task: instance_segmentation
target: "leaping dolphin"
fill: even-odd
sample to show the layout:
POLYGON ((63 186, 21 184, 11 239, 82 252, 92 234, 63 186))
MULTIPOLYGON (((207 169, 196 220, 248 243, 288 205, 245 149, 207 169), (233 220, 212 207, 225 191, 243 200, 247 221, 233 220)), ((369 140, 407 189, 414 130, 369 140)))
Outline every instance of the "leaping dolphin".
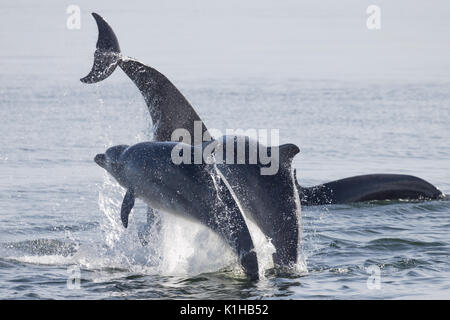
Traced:
MULTIPOLYGON (((229 165, 225 163, 214 166, 176 166, 169 162, 170 149, 177 143, 169 142, 175 129, 185 129, 191 136, 195 135, 196 122, 200 123, 203 136, 210 137, 207 128, 187 100, 166 77, 154 69, 121 54, 117 38, 111 28, 101 16, 93 13, 99 29, 99 36, 94 57, 94 64, 90 73, 80 81, 87 83, 94 83, 105 79, 119 66, 134 82, 144 97, 153 121, 153 134, 155 142, 150 142, 129 147, 117 146, 95 157, 96 162, 114 176, 119 183, 128 190, 123 202, 121 215, 123 224, 127 226, 129 213, 136 197, 145 201, 150 207, 174 213, 192 216, 218 233, 228 242, 239 256, 246 273, 252 278, 256 278, 257 270, 254 260, 256 256, 250 255, 253 245, 246 226, 244 216, 253 220, 272 241, 275 248, 274 262, 277 267, 294 268, 299 259, 300 239, 300 204, 291 166, 292 159, 299 151, 298 147, 292 144, 288 144, 277 147, 266 147, 254 141, 258 149, 264 148, 279 155, 279 170, 272 176, 262 176, 259 169, 264 166, 259 159, 255 164, 229 165), (232 219, 242 230, 242 234, 236 233, 232 223, 228 223, 228 235, 224 230, 224 224, 215 225, 211 220, 222 220, 226 210, 233 213, 232 219), (218 184, 211 185, 211 172, 219 175, 218 184), (215 196, 225 202, 221 208, 217 207, 215 196), (152 175, 165 177, 156 181, 152 175), (160 191, 156 196, 152 188, 160 191), (190 187, 201 183, 202 187, 190 187), (202 192, 195 197, 195 192, 202 192), (113 166, 107 163, 118 163, 113 166)), ((234 143, 228 144, 229 139, 223 137, 219 140, 224 148, 235 148, 234 143)), ((251 141, 248 137, 244 137, 248 146, 251 141)), ((208 143, 195 147, 203 149, 208 143)))
POLYGON ((253 242, 245 220, 232 194, 220 179, 216 179, 216 174, 214 166, 205 164, 174 164, 171 158, 171 151, 179 143, 175 142, 143 142, 132 146, 120 145, 109 148, 106 153, 96 155, 95 162, 110 173, 127 191, 121 207, 121 219, 125 229, 128 225, 128 219, 136 198, 142 199, 153 209, 182 216, 198 221, 216 232, 235 252, 247 276, 251 279, 258 279, 258 264, 253 242))
POLYGON ((153 130, 154 140, 159 141, 171 141, 171 135, 177 129, 184 128, 193 133, 195 120, 203 124, 202 133, 207 133, 206 128, 200 118, 187 100, 177 88, 162 74, 153 68, 142 63, 136 60, 122 55, 120 51, 120 47, 116 36, 112 29, 104 19, 96 13, 92 13, 97 23, 99 34, 94 57, 94 64, 90 73, 85 77, 79 80, 85 83, 95 83, 104 80, 113 73, 118 65, 135 84, 138 88, 143 96, 148 107, 153 123, 153 130))
MULTIPOLYGON (((301 223, 300 216, 300 205, 316 205, 390 199, 437 199, 444 195, 433 186, 420 178, 411 176, 378 174, 353 177, 335 181, 309 188, 300 186, 291 167, 293 157, 299 152, 298 146, 290 144, 280 146, 280 170, 273 176, 262 176, 255 172, 262 164, 246 165, 219 164, 214 167, 202 166, 196 168, 183 166, 176 169, 166 161, 164 166, 156 166, 171 178, 175 171, 181 177, 174 180, 187 182, 186 174, 192 175, 190 183, 198 182, 203 184, 207 195, 203 200, 212 201, 218 196, 225 200, 221 205, 225 211, 230 210, 240 229, 240 236, 234 238, 226 233, 223 225, 217 226, 207 221, 219 218, 216 212, 209 216, 205 213, 213 208, 205 205, 202 212, 197 216, 191 212, 194 200, 200 200, 187 193, 177 198, 173 193, 180 192, 181 184, 159 186, 168 194, 159 199, 152 193, 149 181, 141 181, 158 172, 153 165, 151 170, 141 164, 159 163, 162 159, 167 159, 168 150, 174 146, 170 141, 173 132, 177 129, 184 129, 194 137, 195 122, 200 123, 203 136, 210 136, 207 127, 181 92, 160 72, 134 59, 122 55, 116 35, 106 21, 97 14, 93 12, 99 31, 99 35, 94 56, 94 64, 90 73, 80 80, 85 83, 94 83, 104 80, 119 66, 137 86, 146 101, 153 123, 153 136, 155 141, 129 147, 119 146, 108 149, 105 155, 97 155, 96 162, 111 173, 127 191, 122 207, 122 220, 126 228, 129 213, 136 197, 140 197, 151 206, 174 212, 189 214, 207 225, 220 234, 231 245, 241 258, 241 263, 249 276, 255 279, 255 266, 256 256, 251 254, 253 246, 245 221, 244 215, 255 221, 267 237, 271 238, 275 247, 274 261, 277 266, 289 267, 298 262, 299 256, 301 223), (212 173, 220 175, 220 187, 215 194, 210 189, 212 173), (108 163, 115 163, 130 168, 118 175, 108 163), (170 205, 164 202, 168 199, 173 202, 170 205), (134 153, 134 158, 128 155, 134 153)), ((228 144, 224 137, 218 139, 226 148, 235 148, 234 144, 228 144)), ((204 145, 191 147, 203 149, 204 145)), ((163 184, 168 182, 159 180, 163 184)))
MULTIPOLYGON (((99 29, 99 35, 93 68, 89 75, 80 80, 87 83, 98 82, 108 77, 119 64, 123 70, 133 81, 139 89, 148 105, 150 113, 154 123, 154 131, 155 139, 159 141, 168 141, 173 130, 177 128, 185 128, 192 133, 194 121, 202 121, 198 115, 186 99, 166 77, 154 69, 135 60, 121 56, 120 49, 116 36, 109 26, 98 14, 93 13, 99 29)), ((301 204, 306 206, 315 205, 346 203, 374 200, 396 200, 400 199, 419 200, 439 199, 445 197, 436 187, 424 180, 414 176, 395 174, 371 174, 342 179, 311 187, 302 187, 296 182, 301 204)), ((206 125, 202 122, 203 133, 207 133, 206 125)))

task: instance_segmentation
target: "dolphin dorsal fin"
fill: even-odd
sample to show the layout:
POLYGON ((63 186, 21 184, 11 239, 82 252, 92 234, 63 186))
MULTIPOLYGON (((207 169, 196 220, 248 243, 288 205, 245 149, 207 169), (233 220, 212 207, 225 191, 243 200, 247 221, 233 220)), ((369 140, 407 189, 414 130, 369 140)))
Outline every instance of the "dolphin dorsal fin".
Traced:
POLYGON ((285 172, 290 174, 292 163, 293 158, 300 152, 300 149, 295 144, 287 143, 289 144, 285 144, 274 147, 270 147, 270 150, 271 156, 273 160, 274 161, 278 162, 278 166, 280 169, 284 168, 288 170, 282 170, 285 172), (275 149, 278 153, 278 157, 275 153, 275 149))
POLYGON ((291 162, 295 155, 297 155, 300 151, 299 147, 294 144, 290 143, 286 144, 284 144, 279 146, 279 150, 280 162, 282 164, 287 162, 287 161, 291 162))
POLYGON ((128 218, 131 211, 134 205, 135 201, 135 197, 134 192, 132 189, 128 189, 123 200, 121 208, 121 220, 124 227, 127 228, 128 224, 128 218))

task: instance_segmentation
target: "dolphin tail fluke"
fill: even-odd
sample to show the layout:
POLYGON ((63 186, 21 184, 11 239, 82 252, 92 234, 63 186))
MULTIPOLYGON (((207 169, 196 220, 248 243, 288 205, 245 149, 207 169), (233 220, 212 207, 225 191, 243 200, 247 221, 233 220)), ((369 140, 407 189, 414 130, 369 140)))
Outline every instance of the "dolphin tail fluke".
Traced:
POLYGON ((121 58, 119 43, 115 34, 112 29, 104 19, 99 15, 93 12, 92 14, 96 21, 99 31, 98 40, 96 46, 96 50, 94 54, 94 64, 89 74, 80 80, 85 83, 95 83, 104 80, 112 74, 117 66, 121 58))
POLYGON ((201 129, 203 134, 207 134, 207 128, 188 101, 176 87, 162 74, 153 68, 142 63, 132 58, 124 56, 121 53, 117 38, 109 24, 98 14, 92 13, 98 26, 99 34, 94 57, 94 63, 91 72, 85 77, 80 80, 85 83, 95 83, 103 80, 110 76, 118 65, 135 84, 143 96, 148 107, 154 125, 152 132, 154 140, 159 141, 172 141, 172 135, 176 129, 186 129, 193 138, 195 136, 194 131, 196 122, 201 123, 201 129))

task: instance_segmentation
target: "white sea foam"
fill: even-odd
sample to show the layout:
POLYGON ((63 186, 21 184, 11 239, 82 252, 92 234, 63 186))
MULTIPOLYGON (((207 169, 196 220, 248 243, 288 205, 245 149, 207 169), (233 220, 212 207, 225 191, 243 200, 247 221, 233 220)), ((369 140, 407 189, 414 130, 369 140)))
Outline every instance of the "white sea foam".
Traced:
POLYGON ((22 256, 10 256, 5 259, 26 263, 40 265, 49 265, 62 266, 72 264, 74 263, 73 257, 67 257, 60 255, 26 255, 22 256))
MULTIPOLYGON (((237 265, 236 257, 231 250, 216 234, 206 227, 193 221, 162 212, 158 213, 160 217, 161 228, 152 228, 147 240, 149 245, 143 247, 138 237, 139 225, 143 224, 142 219, 145 215, 145 208, 137 202, 130 219, 129 228, 124 229, 120 221, 120 200, 123 196, 123 190, 110 176, 105 173, 104 181, 99 194, 99 205, 102 216, 100 226, 106 247, 101 254, 108 265, 137 271, 137 270, 165 275, 193 276, 202 273, 213 272, 230 266, 237 265)), ((102 262, 97 266, 95 254, 89 254, 89 261, 82 255, 78 256, 79 262, 87 267, 101 267, 102 262)))

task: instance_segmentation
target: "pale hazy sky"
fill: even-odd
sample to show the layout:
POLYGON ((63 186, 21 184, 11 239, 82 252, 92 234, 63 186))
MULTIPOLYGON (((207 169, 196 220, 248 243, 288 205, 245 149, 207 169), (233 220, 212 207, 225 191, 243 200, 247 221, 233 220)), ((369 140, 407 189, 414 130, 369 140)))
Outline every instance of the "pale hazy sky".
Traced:
POLYGON ((450 80, 450 2, 446 0, 425 1, 421 0, 372 1, 360 0, 282 1, 268 0, 242 1, 238 0, 150 1, 41 1, 2 1, 0 13, 0 60, 1 74, 39 74, 42 68, 52 68, 52 72, 69 77, 80 77, 89 71, 98 30, 89 12, 98 12, 108 20, 115 30, 124 53, 162 70, 171 77, 185 78, 265 77, 292 78, 350 78, 437 79, 450 80), (81 30, 68 30, 66 26, 67 7, 72 4, 81 7, 81 30), (381 30, 368 30, 366 9, 371 3, 381 7, 381 30))

